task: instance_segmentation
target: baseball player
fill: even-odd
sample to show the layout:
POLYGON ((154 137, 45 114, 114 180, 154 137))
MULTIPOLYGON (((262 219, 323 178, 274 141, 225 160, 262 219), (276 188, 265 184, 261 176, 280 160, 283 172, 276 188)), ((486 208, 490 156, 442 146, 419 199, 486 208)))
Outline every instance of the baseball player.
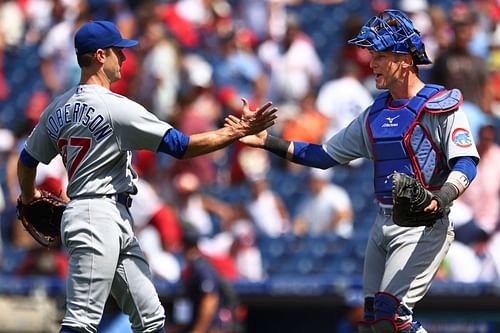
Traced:
MULTIPOLYGON (((346 127, 321 145, 285 140, 269 135, 267 131, 239 140, 251 146, 263 148, 291 161, 308 166, 325 169, 362 157, 374 160, 374 191, 380 207, 369 237, 366 252, 363 283, 365 302, 364 320, 358 327, 360 333, 427 332, 412 316, 415 304, 424 297, 439 266, 446 254, 454 237, 453 227, 448 218, 449 207, 455 198, 464 192, 476 174, 476 165, 479 159, 466 116, 460 108, 462 100, 460 90, 449 91, 440 86, 424 83, 419 79, 417 65, 430 63, 419 34, 407 16, 401 11, 389 9, 377 16, 372 17, 350 43, 369 50, 372 56, 371 63, 377 89, 388 89, 378 96, 372 105, 346 127), (435 214, 436 218, 427 226, 403 227, 394 223, 392 188, 394 175, 402 173, 417 178, 419 187, 432 194, 432 198, 419 213, 435 214)), ((225 120, 228 127, 238 120, 230 116, 225 120)))
POLYGON ((269 101, 253 113, 244 99, 243 116, 238 125, 187 136, 158 119, 140 105, 109 90, 110 84, 120 79, 120 70, 125 57, 121 49, 136 46, 138 41, 123 39, 115 24, 105 21, 94 21, 83 25, 76 33, 74 40, 78 62, 81 68, 80 84, 57 97, 44 111, 39 122, 28 139, 18 161, 18 178, 21 190, 21 202, 27 203, 41 195, 34 185, 37 163, 48 164, 58 153, 62 156, 68 175, 67 193, 70 200, 62 218, 61 229, 62 242, 69 252, 66 311, 60 332, 96 332, 108 295, 112 295, 122 309, 129 317, 134 332, 164 332, 165 313, 150 277, 150 270, 133 232, 133 221, 129 211, 131 196, 136 193, 135 179, 137 175, 131 167, 131 151, 144 149, 166 153, 180 159, 189 158, 220 149, 246 135, 257 133, 274 124, 276 110, 269 101))

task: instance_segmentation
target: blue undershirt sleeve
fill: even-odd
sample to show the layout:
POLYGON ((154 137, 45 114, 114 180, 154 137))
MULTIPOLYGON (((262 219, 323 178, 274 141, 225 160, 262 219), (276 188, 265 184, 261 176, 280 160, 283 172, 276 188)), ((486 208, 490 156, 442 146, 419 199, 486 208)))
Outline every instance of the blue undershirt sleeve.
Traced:
POLYGON ((312 167, 323 169, 327 169, 334 166, 340 164, 335 160, 323 149, 321 145, 302 142, 297 142, 293 142, 294 147, 294 151, 292 161, 299 164, 312 167))
POLYGON ((24 165, 29 168, 36 168, 39 163, 40 162, 33 157, 24 149, 23 149, 20 154, 19 159, 23 165, 24 165))
POLYGON ((189 142, 189 136, 187 136, 181 132, 171 127, 164 135, 160 144, 157 150, 158 152, 162 152, 170 155, 178 159, 182 158, 187 150, 189 142))
POLYGON ((462 173, 466 176, 469 181, 469 184, 474 179, 477 173, 477 163, 475 159, 469 156, 462 156, 464 157, 460 157, 453 159, 452 171, 457 171, 462 173))

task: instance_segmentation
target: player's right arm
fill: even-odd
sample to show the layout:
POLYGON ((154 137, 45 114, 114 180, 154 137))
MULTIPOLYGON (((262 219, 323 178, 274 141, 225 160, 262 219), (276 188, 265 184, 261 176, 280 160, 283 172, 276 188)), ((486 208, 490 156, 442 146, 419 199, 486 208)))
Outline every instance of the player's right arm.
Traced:
POLYGON ((17 166, 17 175, 21 193, 20 196, 22 202, 27 203, 40 196, 39 191, 35 188, 36 169, 39 162, 30 155, 23 149, 20 155, 17 166))
MULTIPOLYGON (((251 135, 241 138, 240 141, 245 144, 252 147, 265 149, 275 154, 280 157, 302 165, 323 169, 329 168, 339 164, 325 151, 321 145, 317 144, 295 141, 290 141, 271 135, 266 129, 254 135, 251 135)), ((239 121, 239 119, 231 115, 225 119, 225 125, 232 126, 239 121)))
MULTIPOLYGON (((134 150, 145 149, 154 150, 168 154, 178 159, 186 159, 212 152, 225 147, 244 136, 256 134, 273 125, 276 118, 277 108, 269 101, 254 111, 250 110, 248 103, 244 101, 242 117, 235 123, 216 130, 199 133, 188 136, 160 120, 141 106, 128 100, 120 100, 127 104, 133 112, 114 112, 112 120, 115 131, 119 133, 119 145, 122 150, 134 150)), ((124 106, 115 109, 123 110, 124 106)))

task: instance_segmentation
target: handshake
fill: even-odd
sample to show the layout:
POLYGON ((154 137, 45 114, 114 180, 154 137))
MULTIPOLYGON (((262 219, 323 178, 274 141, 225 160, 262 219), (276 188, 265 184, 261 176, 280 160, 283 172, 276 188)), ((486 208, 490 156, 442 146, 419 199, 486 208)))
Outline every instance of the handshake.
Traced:
POLYGON ((275 123, 277 108, 273 106, 272 102, 265 103, 254 111, 251 110, 246 99, 242 98, 243 108, 241 118, 239 118, 234 115, 230 115, 225 118, 224 127, 235 131, 235 136, 243 143, 253 147, 262 148, 264 147, 265 140, 268 135, 266 129, 270 127, 275 123))

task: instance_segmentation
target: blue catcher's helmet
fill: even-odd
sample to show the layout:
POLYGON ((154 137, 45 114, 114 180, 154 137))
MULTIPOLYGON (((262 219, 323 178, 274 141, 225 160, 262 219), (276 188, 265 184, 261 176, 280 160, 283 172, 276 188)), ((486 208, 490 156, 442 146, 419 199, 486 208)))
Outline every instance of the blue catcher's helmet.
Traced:
POLYGON ((358 35, 354 38, 348 41, 348 43, 373 51, 387 51, 404 54, 409 54, 413 57, 415 64, 430 64, 431 62, 425 51, 424 45, 421 39, 419 31, 414 28, 413 24, 406 14, 399 10, 387 9, 380 14, 371 18, 361 29, 358 35))

